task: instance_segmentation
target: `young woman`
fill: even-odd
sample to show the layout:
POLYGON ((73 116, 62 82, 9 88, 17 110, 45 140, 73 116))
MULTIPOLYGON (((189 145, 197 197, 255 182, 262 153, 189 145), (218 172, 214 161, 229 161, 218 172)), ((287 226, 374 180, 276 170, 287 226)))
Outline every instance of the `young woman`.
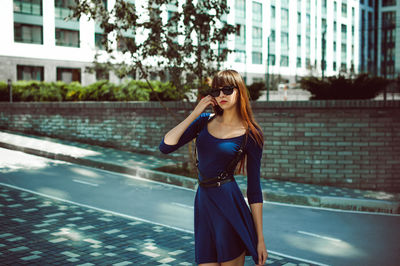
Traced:
POLYGON ((264 241, 262 226, 262 205, 263 199, 260 184, 260 164, 264 140, 261 129, 254 120, 245 85, 239 73, 233 70, 225 70, 217 73, 212 81, 210 94, 201 99, 191 114, 184 120, 165 135, 159 146, 161 152, 169 153, 174 151, 196 137, 196 146, 198 153, 199 186, 196 193, 194 206, 195 256, 196 263, 200 266, 229 266, 244 265, 245 255, 252 257, 256 265, 264 265, 268 255, 264 241), (245 201, 240 189, 234 179, 233 174, 243 172, 246 167, 247 173, 247 196, 251 211, 245 201), (202 113, 210 104, 213 108, 214 114, 202 113))

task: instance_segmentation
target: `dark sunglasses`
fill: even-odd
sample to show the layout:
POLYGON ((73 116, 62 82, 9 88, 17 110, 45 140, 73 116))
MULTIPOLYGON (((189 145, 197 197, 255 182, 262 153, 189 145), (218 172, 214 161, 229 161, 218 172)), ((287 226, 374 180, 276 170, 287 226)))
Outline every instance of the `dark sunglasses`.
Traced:
POLYGON ((225 86, 219 89, 213 89, 208 93, 213 97, 218 97, 220 95, 220 91, 221 91, 226 95, 231 95, 233 92, 234 88, 237 88, 234 86, 225 86))

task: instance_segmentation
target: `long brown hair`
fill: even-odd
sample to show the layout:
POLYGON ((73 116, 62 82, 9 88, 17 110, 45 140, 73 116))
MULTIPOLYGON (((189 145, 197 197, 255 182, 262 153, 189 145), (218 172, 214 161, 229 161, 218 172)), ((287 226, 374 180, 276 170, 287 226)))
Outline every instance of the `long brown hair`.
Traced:
MULTIPOLYGON (((257 123, 254 118, 249 99, 249 95, 247 89, 243 80, 241 76, 237 71, 233 70, 223 70, 216 73, 213 78, 211 86, 213 89, 225 86, 234 86, 238 88, 239 92, 239 97, 237 101, 237 107, 242 120, 245 122, 246 134, 255 140, 256 143, 261 147, 262 147, 264 140, 261 128, 257 123)), ((245 158, 244 156, 240 162, 239 167, 237 173, 244 173, 245 169, 245 158)), ((223 115, 223 109, 217 105, 212 107, 216 115, 223 115)))

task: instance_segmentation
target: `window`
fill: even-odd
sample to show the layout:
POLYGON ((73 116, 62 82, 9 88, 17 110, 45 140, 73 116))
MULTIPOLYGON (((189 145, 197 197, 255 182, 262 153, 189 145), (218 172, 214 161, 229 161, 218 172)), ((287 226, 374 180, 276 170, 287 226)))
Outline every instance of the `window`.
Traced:
POLYGON ((14 41, 17 42, 27 43, 38 44, 43 44, 43 33, 42 26, 31 25, 25 24, 14 23, 14 41))
POLYGON ((369 6, 372 7, 374 6, 374 4, 373 0, 369 0, 369 6))
POLYGON ((327 23, 325 18, 322 18, 321 21, 321 29, 322 33, 327 30, 327 23))
POLYGON ((245 29, 245 25, 240 24, 236 24, 236 43, 239 44, 244 44, 246 43, 245 38, 246 33, 245 29))
POLYGON ((276 40, 275 33, 275 30, 271 30, 270 36, 270 40, 273 44, 276 40))
POLYGON ((309 36, 307 36, 306 39, 306 54, 309 55, 311 50, 311 41, 309 36))
POLYGON ((289 66, 289 57, 284 55, 281 55, 280 64, 280 66, 285 66, 285 67, 289 66))
POLYGON ((252 52, 252 63, 255 64, 262 64, 262 53, 260 52, 252 52))
POLYGON ((395 6, 396 4, 396 0, 382 0, 382 6, 395 6))
POLYGON ((342 15, 343 17, 347 17, 347 4, 346 3, 342 3, 341 7, 342 15))
POLYGON ((289 20, 289 13, 287 8, 282 8, 281 11, 281 27, 284 28, 288 28, 289 20))
POLYGON ((95 33, 95 46, 96 48, 101 50, 105 50, 105 42, 107 42, 107 35, 105 34, 99 33, 95 33))
POLYGON ((44 67, 34 66, 17 65, 17 80, 34 80, 43 81, 44 79, 44 67))
POLYGON ((55 0, 55 17, 58 18, 63 19, 67 17, 73 13, 72 9, 69 8, 71 7, 75 7, 76 5, 75 0, 55 0))
POLYGON ((310 63, 310 58, 306 58, 306 62, 305 60, 306 66, 308 68, 310 68, 311 64, 310 63))
POLYGON ((311 7, 311 3, 310 0, 306 0, 306 11, 309 12, 310 12, 311 7))
POLYGON ((345 43, 342 43, 341 46, 341 61, 346 61, 347 57, 347 50, 346 50, 347 48, 345 43))
POLYGON ((301 47, 301 35, 297 35, 297 47, 301 47))
POLYGON ((68 83, 75 81, 81 82, 81 69, 79 68, 63 68, 57 67, 57 81, 62 81, 68 83))
POLYGON ((170 20, 175 17, 176 18, 178 14, 178 12, 168 10, 168 21, 171 25, 170 31, 173 33, 177 33, 178 31, 178 24, 176 20, 170 20))
POLYGON ((122 36, 117 38, 117 50, 122 52, 127 51, 130 46, 135 44, 135 42, 134 38, 130 37, 122 36))
POLYGON ((334 40, 333 45, 334 52, 336 52, 336 40, 335 42, 334 40))
POLYGON ((371 31, 374 26, 373 19, 373 17, 372 12, 368 12, 368 30, 371 31))
POLYGON ((105 9, 107 10, 108 9, 108 5, 107 1, 109 0, 102 0, 102 4, 105 9))
POLYGON ((20 13, 33 15, 42 16, 42 0, 14 0, 13 7, 14 12, 16 13, 20 13))
POLYGON ((297 12, 297 20, 298 24, 301 24, 301 13, 299 12, 297 12))
POLYGON ((396 12, 392 11, 390 12, 382 12, 382 26, 386 28, 387 29, 391 28, 395 28, 396 26, 396 12))
POLYGON ((287 54, 289 49, 289 34, 286 32, 281 32, 281 50, 283 54, 287 54))
POLYGON ((245 58, 246 56, 245 51, 241 50, 236 50, 235 53, 235 62, 240 63, 245 63, 245 58))
POLYGON ((289 0, 280 0, 282 8, 283 7, 288 7, 289 3, 289 0))
POLYGON ((235 0, 235 14, 236 14, 235 16, 239 18, 245 18, 246 7, 245 4, 245 0, 235 0))
POLYGON ((307 14, 306 17, 306 33, 310 34, 308 33, 310 33, 311 23, 310 18, 310 14, 307 14))
POLYGON ((334 21, 334 31, 336 34, 337 30, 337 23, 338 22, 334 21))
POLYGON ((340 71, 345 72, 347 71, 347 64, 345 63, 341 63, 341 67, 340 71))
POLYGON ((269 65, 275 65, 276 64, 275 59, 275 54, 269 54, 268 61, 269 65))
POLYGON ((253 7, 253 22, 262 22, 262 4, 257 2, 253 2, 252 9, 253 7))
POLYGON ((297 68, 301 68, 302 64, 302 61, 300 57, 297 57, 296 66, 297 68))
POLYGON ((96 80, 109 80, 109 71, 102 69, 97 69, 95 75, 96 73, 96 80))
POLYGON ((262 28, 258 27, 253 27, 253 35, 252 33, 253 41, 253 46, 256 47, 261 47, 262 45, 262 28))
POLYGON ((337 9, 337 3, 338 2, 334 1, 334 15, 336 15, 337 9))
POLYGON ((275 19, 276 15, 276 10, 275 6, 271 6, 271 18, 274 19, 275 19))
POLYGON ((347 38, 347 25, 343 24, 341 26, 341 34, 342 42, 345 42, 347 38))
POLYGON ((336 62, 333 62, 333 70, 336 71, 337 69, 337 67, 336 62))
POLYGON ((61 46, 76 47, 80 47, 79 35, 79 31, 69 30, 64 29, 56 28, 55 35, 56 33, 56 45, 61 46))

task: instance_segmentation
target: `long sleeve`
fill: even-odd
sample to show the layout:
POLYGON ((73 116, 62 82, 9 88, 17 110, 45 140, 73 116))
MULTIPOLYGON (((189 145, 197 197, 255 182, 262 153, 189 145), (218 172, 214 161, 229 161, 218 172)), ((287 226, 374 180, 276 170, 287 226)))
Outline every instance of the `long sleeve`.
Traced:
POLYGON ((165 154, 171 153, 187 143, 195 137, 196 137, 197 133, 202 129, 202 125, 204 125, 204 123, 208 118, 210 114, 211 113, 203 113, 195 119, 188 127, 184 132, 180 138, 177 144, 173 145, 169 145, 164 142, 164 136, 160 143, 159 148, 160 151, 165 154))
POLYGON ((260 169, 262 154, 263 147, 261 147, 250 137, 249 137, 246 151, 247 155, 247 196, 249 204, 260 202, 263 202, 263 198, 262 193, 260 181, 260 169))

